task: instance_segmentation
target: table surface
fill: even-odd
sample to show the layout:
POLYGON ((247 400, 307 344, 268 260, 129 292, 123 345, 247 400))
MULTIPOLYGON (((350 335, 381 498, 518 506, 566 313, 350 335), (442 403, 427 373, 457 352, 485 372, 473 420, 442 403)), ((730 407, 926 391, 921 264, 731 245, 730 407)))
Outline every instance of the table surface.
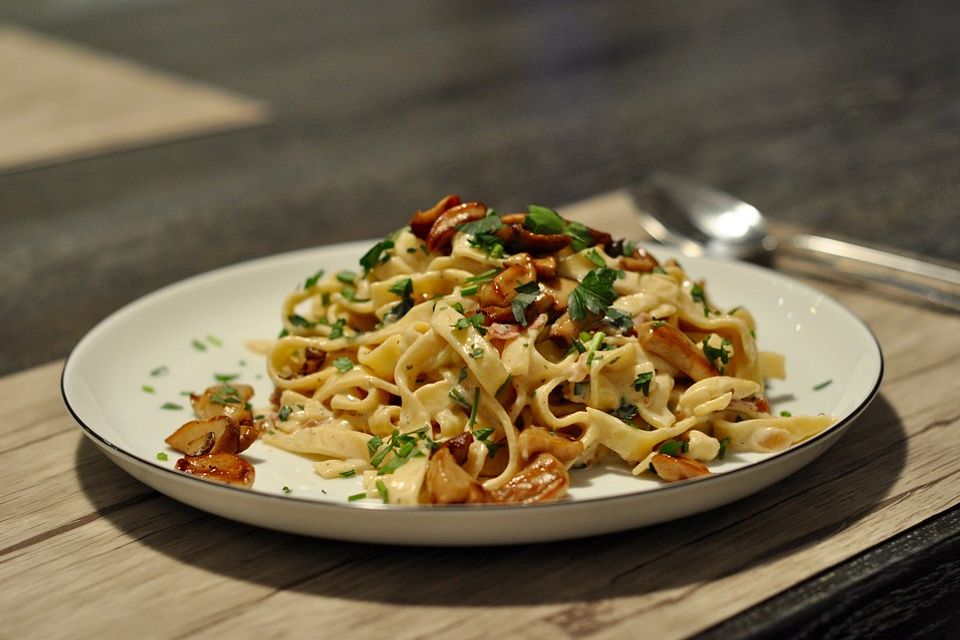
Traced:
MULTIPOLYGON (((878 398, 841 442, 804 473, 729 508, 647 529, 571 542, 488 550, 401 549, 307 539, 228 522, 179 505, 126 477, 81 436, 58 399, 59 362, 82 335, 111 311, 167 283, 245 258, 384 234, 442 193, 458 192, 508 210, 533 201, 556 206, 611 192, 659 169, 699 177, 757 204, 782 230, 800 227, 954 261, 960 253, 960 81, 960 7, 955 3, 880 3, 813 6, 791 2, 591 3, 252 3, 107 0, 79 3, 11 0, 0 9, 0 128, 6 141, 0 161, 0 397, 6 407, 0 547, 4 636, 100 635, 114 624, 137 624, 153 637, 222 634, 286 636, 313 628, 414 637, 429 635, 634 636, 638 628, 667 637, 847 637, 888 631, 948 637, 960 617, 960 478, 959 317, 780 260, 775 266, 830 292, 864 318, 883 346, 888 370, 878 398)), ((621 196, 594 199, 574 214, 639 236, 621 196)))

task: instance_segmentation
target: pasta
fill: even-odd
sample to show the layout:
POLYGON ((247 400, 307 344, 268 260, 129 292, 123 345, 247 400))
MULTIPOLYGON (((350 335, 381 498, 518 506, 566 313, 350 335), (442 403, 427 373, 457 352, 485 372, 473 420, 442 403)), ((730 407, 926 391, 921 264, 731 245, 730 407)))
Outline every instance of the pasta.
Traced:
POLYGON ((267 371, 275 387, 274 411, 260 438, 269 445, 313 457, 317 473, 326 478, 362 475, 366 496, 394 504, 509 502, 527 503, 563 498, 569 485, 569 471, 615 454, 637 474, 655 474, 666 482, 709 475, 709 463, 733 451, 777 451, 816 434, 834 422, 830 416, 773 416, 764 395, 764 378, 784 376, 783 358, 757 350, 754 320, 745 308, 722 311, 710 302, 702 282, 695 282, 672 260, 662 264, 642 249, 533 205, 523 214, 501 215, 483 205, 448 196, 368 251, 361 260, 361 272, 316 273, 282 303, 283 331, 267 353, 267 371))

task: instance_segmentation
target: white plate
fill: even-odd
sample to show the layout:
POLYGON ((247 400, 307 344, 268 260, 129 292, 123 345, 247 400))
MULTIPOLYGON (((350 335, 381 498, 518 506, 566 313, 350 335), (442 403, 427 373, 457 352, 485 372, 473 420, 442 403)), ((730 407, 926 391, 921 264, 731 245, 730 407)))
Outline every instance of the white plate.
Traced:
MULTIPOLYGON (((561 539, 622 530, 670 520, 722 505, 757 491, 796 471, 826 450, 875 396, 882 376, 882 355, 873 334, 856 316, 828 296, 780 274, 746 264, 685 257, 680 259, 692 278, 704 278, 712 300, 722 307, 745 306, 757 317, 760 348, 787 354, 788 380, 770 385, 775 411, 833 414, 840 421, 821 435, 777 455, 737 454, 712 467, 717 473, 707 479, 664 485, 655 479, 633 477, 626 466, 608 466, 573 471, 570 496, 562 502, 530 506, 395 506, 366 501, 348 502, 346 497, 361 490, 358 478, 325 480, 314 474, 310 460, 257 443, 245 455, 256 464, 256 485, 250 490, 217 484, 179 473, 173 468, 178 455, 164 446, 163 439, 191 416, 183 390, 200 390, 216 382, 212 374, 240 374, 238 381, 255 386, 254 406, 267 406, 272 387, 264 372, 263 359, 245 349, 245 340, 274 337, 280 326, 280 304, 286 293, 319 269, 357 268, 357 260, 373 241, 311 249, 253 261, 203 274, 157 291, 117 311, 89 332, 71 353, 62 376, 62 391, 66 404, 89 438, 123 469, 142 482, 186 504, 239 521, 290 532, 355 541, 439 545, 504 544, 561 539), (165 401, 181 404, 184 410, 161 410, 165 401), (168 369, 164 375, 150 375, 158 366, 168 369), (828 379, 833 382, 818 391, 813 388, 828 379), (168 461, 157 460, 158 452, 168 452, 168 461), (153 386, 155 393, 144 392, 142 385, 153 386)), ((661 258, 674 254, 661 247, 650 247, 661 258)))

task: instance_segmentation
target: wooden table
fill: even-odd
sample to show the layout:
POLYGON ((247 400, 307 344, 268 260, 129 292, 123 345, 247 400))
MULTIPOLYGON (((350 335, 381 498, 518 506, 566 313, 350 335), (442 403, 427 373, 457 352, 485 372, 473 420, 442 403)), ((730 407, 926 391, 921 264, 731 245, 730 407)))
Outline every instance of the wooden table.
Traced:
POLYGON ((0 128, 5 137, 0 184, 0 401, 6 410, 1 430, 0 637, 186 636, 595 637, 867 637, 885 633, 949 638, 960 623, 960 396, 960 317, 781 261, 775 267, 825 290, 863 317, 881 342, 887 366, 879 396, 834 449, 786 481, 730 506, 656 527, 568 542, 489 549, 397 548, 308 539, 225 521, 174 502, 129 478, 84 439, 58 397, 62 359, 80 336, 112 310, 166 283, 247 257, 383 234, 440 193, 457 190, 508 210, 534 199, 549 205, 608 194, 567 210, 580 219, 636 237, 626 201, 614 190, 656 168, 698 176, 760 205, 784 229, 799 227, 889 244, 949 261, 960 254, 956 209, 960 163, 957 4, 802 8, 786 2, 549 5, 389 4, 328 5, 132 2, 106 0, 46 11, 41 1, 0 6, 0 128))

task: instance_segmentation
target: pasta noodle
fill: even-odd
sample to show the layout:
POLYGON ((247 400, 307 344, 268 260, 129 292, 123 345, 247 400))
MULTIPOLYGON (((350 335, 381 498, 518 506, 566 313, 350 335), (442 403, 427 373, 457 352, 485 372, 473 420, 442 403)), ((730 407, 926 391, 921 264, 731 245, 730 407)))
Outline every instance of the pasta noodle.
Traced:
POLYGON ((416 213, 408 226, 375 245, 361 260, 362 271, 315 275, 283 301, 283 332, 267 353, 267 370, 275 387, 275 417, 260 438, 272 446, 315 457, 317 473, 325 477, 363 475, 365 494, 398 504, 466 502, 532 502, 561 498, 569 486, 569 470, 594 463, 607 454, 619 456, 637 475, 654 473, 667 482, 710 474, 707 464, 733 451, 776 451, 826 429, 834 420, 828 416, 773 416, 764 395, 764 377, 784 375, 783 357, 758 351, 753 318, 746 309, 720 310, 708 299, 703 282, 694 282, 673 259, 662 264, 642 249, 533 205, 525 214, 500 215, 484 206, 449 196, 430 209, 416 213))

